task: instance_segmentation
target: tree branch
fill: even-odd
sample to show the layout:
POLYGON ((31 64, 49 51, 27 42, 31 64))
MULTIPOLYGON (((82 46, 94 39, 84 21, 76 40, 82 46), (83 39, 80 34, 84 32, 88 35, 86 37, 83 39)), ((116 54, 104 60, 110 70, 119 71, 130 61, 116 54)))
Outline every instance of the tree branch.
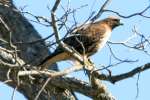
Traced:
POLYGON ((145 18, 150 18, 150 16, 147 16, 143 15, 144 13, 150 9, 150 6, 147 6, 145 9, 140 12, 134 13, 130 15, 127 16, 123 15, 122 15, 118 12, 111 10, 104 9, 103 12, 109 12, 114 13, 119 16, 123 18, 130 18, 136 16, 141 16, 145 18))
POLYGON ((37 70, 23 71, 19 71, 18 74, 18 76, 23 76, 36 75, 44 75, 48 77, 54 78, 62 76, 67 75, 72 72, 74 72, 82 69, 82 65, 78 65, 80 66, 72 66, 67 69, 66 69, 63 71, 58 72, 51 70, 47 70, 43 71, 37 70))
POLYGON ((57 3, 56 1, 52 9, 51 14, 52 24, 53 30, 55 34, 55 38, 57 43, 66 51, 69 53, 75 58, 82 64, 84 64, 84 61, 82 57, 74 50, 70 48, 65 44, 64 45, 63 41, 60 41, 60 38, 59 33, 57 29, 57 26, 55 16, 55 12, 60 2, 60 0, 57 0, 57 3))
POLYGON ((144 65, 136 68, 128 72, 120 74, 121 75, 117 75, 111 76, 113 75, 108 75, 100 74, 95 71, 94 73, 93 71, 93 75, 99 79, 102 80, 110 81, 111 83, 115 83, 122 80, 129 78, 139 73, 147 70, 150 69, 150 63, 148 63, 144 65))

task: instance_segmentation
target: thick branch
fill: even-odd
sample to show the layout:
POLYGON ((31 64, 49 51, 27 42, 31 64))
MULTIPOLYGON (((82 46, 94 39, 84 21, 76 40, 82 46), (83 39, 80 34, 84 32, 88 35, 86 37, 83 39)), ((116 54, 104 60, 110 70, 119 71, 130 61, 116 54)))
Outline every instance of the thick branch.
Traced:
POLYGON ((51 70, 44 70, 46 71, 41 70, 43 71, 37 70, 23 71, 19 71, 18 74, 18 76, 23 76, 36 75, 44 75, 49 77, 54 78, 66 75, 72 72, 74 72, 82 69, 82 65, 78 65, 80 66, 72 66, 67 69, 66 69, 62 71, 58 72, 51 70))

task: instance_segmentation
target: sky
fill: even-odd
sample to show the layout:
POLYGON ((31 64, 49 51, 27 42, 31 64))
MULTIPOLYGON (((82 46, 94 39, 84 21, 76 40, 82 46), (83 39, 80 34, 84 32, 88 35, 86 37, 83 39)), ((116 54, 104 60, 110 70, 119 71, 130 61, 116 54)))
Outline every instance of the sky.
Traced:
MULTIPOLYGON (((115 84, 111 84, 110 82, 105 82, 107 86, 109 91, 118 99, 116 100, 147 100, 147 98, 149 98, 150 83, 149 78, 150 69, 146 71, 141 73, 139 79, 138 83, 139 93, 138 97, 136 99, 137 91, 137 85, 138 75, 136 75, 132 77, 125 80, 120 81, 115 84)), ((113 67, 110 69, 113 75, 114 75, 130 71, 132 69, 149 62, 150 56, 146 55, 144 52, 138 51, 133 49, 118 45, 111 45, 113 51, 116 56, 121 59, 138 60, 138 62, 134 63, 124 63, 120 65, 113 67)), ((135 26, 139 32, 143 34, 147 37, 149 36, 150 32, 149 28, 150 24, 150 19, 143 18, 139 16, 134 16, 136 17, 129 18, 127 19, 121 18, 121 20, 124 24, 124 26, 119 27, 114 30, 113 29, 112 35, 110 39, 110 41, 117 42, 121 42, 126 40, 130 37, 134 35, 132 31, 134 27, 135 26)), ((112 1, 108 6, 107 8, 118 12, 123 15, 130 15, 130 14, 138 12, 142 10, 150 4, 150 0, 112 0, 112 1)), ((47 7, 48 5, 51 9, 54 0, 43 0, 41 3, 41 0, 15 0, 15 4, 19 9, 24 7, 24 11, 28 11, 35 15, 42 16, 47 17, 45 18, 50 18, 50 13, 47 7)), ((92 11, 93 11, 97 12, 100 7, 104 2, 106 0, 69 0, 70 2, 70 8, 72 9, 79 8, 84 5, 88 3, 88 6, 82 8, 76 12, 75 17, 78 24, 79 25, 83 23, 89 16, 92 11)), ((101 65, 109 65, 110 61, 110 56, 111 54, 107 45, 102 49, 102 50, 93 56, 92 55, 91 59, 99 69, 101 65)), ((10 100, 13 92, 13 89, 7 86, 2 83, 0 83, 0 100, 10 100)), ((50 27, 46 27, 33 22, 31 22, 34 26, 36 30, 40 33, 43 38, 51 34, 52 33, 52 29, 50 27)), ((74 77, 85 80, 89 79, 86 77, 82 71, 78 72, 75 72, 68 75, 70 77, 74 77)), ((27 100, 20 93, 16 92, 15 93, 15 100, 27 100)), ((67 66, 71 64, 67 62, 58 63, 60 67, 61 66, 60 70, 63 70, 67 66)), ((105 18, 109 16, 116 15, 112 13, 104 13, 99 19, 99 20, 105 18)), ((77 93, 79 100, 91 100, 91 99, 77 93)), ((62 15, 65 12, 60 7, 58 12, 56 13, 58 17, 62 15)), ((73 24, 73 19, 71 15, 67 24, 69 26, 73 24)), ((65 8, 67 4, 66 0, 62 0, 61 5, 65 8)), ((136 37, 132 39, 131 43, 135 42, 139 40, 140 39, 136 37)), ((30 20, 33 19, 34 21, 34 18, 28 15, 24 15, 30 20)), ((112 64, 117 62, 112 56, 112 64)), ((150 10, 148 10, 145 14, 150 16, 150 10)), ((60 30, 60 33, 64 33, 67 31, 63 30, 60 30)), ((62 37, 65 34, 61 34, 62 37)), ((52 41, 52 38, 51 40, 48 41, 52 41)), ((105 70, 104 73, 106 73, 105 70)))

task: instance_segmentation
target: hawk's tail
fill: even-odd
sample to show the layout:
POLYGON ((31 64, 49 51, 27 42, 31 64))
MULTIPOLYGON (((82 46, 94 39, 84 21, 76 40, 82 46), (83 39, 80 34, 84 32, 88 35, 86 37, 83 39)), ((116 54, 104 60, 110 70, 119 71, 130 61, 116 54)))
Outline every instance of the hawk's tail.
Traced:
POLYGON ((64 52, 55 52, 51 54, 42 61, 39 65, 41 69, 45 69, 52 65, 53 64, 60 61, 68 59, 70 56, 68 53, 64 52))

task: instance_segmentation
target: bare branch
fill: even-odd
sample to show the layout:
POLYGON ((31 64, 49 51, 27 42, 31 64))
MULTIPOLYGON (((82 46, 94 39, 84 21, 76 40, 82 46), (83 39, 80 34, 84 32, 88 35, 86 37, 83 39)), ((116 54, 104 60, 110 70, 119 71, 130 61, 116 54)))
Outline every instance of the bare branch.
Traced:
POLYGON ((18 76, 22 76, 35 75, 43 75, 53 78, 63 76, 69 74, 69 73, 77 71, 82 69, 82 65, 77 65, 79 66, 72 66, 67 69, 66 69, 63 71, 57 72, 52 70, 48 70, 42 71, 36 70, 24 71, 20 71, 18 72, 18 76))
POLYGON ((13 91, 12 95, 11 100, 16 100, 14 98, 16 90, 17 90, 17 86, 16 86, 13 91))
POLYGON ((42 92, 45 88, 48 83, 51 79, 52 78, 48 78, 44 84, 41 89, 36 96, 34 100, 38 100, 39 97, 42 92))
POLYGON ((55 16, 55 12, 60 2, 60 0, 57 0, 57 2, 55 2, 55 4, 53 8, 52 9, 51 16, 52 20, 52 24, 53 30, 55 34, 56 42, 65 50, 69 53, 75 58, 82 64, 84 64, 84 59, 74 50, 69 47, 61 41, 60 40, 59 31, 58 33, 57 26, 55 16))
POLYGON ((135 13, 127 16, 123 15, 118 12, 111 10, 104 9, 103 12, 109 12, 114 13, 119 16, 123 18, 130 18, 136 16, 141 16, 145 18, 150 18, 150 16, 147 16, 143 15, 144 13, 150 9, 150 6, 147 6, 145 9, 140 12, 135 13))
POLYGON ((117 82, 131 77, 138 73, 142 72, 146 70, 150 69, 150 63, 148 63, 144 65, 136 68, 128 72, 124 73, 123 73, 119 75, 109 76, 111 75, 107 76, 109 75, 100 74, 96 72, 93 72, 94 76, 100 79, 100 80, 104 80, 109 81, 112 83, 116 83, 117 82))
POLYGON ((90 20, 93 21, 94 21, 101 16, 104 11, 106 7, 111 1, 112 0, 106 0, 102 6, 101 8, 100 6, 100 9, 96 15, 90 20))

